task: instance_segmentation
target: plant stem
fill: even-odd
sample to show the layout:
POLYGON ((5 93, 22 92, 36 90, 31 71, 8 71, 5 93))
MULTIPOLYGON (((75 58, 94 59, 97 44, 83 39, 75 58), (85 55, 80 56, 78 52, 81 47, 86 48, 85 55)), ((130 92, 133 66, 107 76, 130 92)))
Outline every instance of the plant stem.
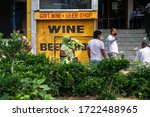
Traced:
POLYGON ((111 92, 113 83, 113 77, 110 83, 109 90, 109 94, 111 92))
POLYGON ((11 68, 11 72, 13 75, 14 71, 14 64, 15 60, 13 59, 11 68))

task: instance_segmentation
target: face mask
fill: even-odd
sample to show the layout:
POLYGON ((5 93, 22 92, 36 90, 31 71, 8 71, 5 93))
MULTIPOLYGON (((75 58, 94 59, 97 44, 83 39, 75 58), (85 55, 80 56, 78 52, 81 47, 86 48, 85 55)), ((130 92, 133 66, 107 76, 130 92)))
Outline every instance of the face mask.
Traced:
POLYGON ((67 43, 70 44, 71 44, 71 40, 70 42, 67 43))

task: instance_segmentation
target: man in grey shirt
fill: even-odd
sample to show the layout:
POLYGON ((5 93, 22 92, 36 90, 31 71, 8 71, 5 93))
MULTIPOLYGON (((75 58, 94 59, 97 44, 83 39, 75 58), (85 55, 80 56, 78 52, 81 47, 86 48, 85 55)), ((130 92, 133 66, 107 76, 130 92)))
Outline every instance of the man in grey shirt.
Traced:
POLYGON ((95 39, 90 40, 88 43, 88 55, 91 63, 97 63, 101 61, 106 58, 107 58, 105 51, 104 42, 100 40, 102 37, 103 36, 101 31, 98 30, 94 31, 94 33, 93 38, 95 39))

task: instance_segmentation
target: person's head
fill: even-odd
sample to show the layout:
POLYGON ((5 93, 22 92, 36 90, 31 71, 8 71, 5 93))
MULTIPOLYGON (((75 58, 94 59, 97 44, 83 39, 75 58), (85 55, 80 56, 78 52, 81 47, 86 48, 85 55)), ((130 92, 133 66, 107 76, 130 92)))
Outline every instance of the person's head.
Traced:
POLYGON ((72 40, 70 36, 63 36, 62 41, 62 45, 68 46, 70 48, 74 50, 75 48, 75 46, 72 42, 72 40))
POLYGON ((22 34, 24 33, 24 31, 19 29, 15 31, 17 32, 15 33, 22 34))
POLYGON ((111 28, 110 30, 110 34, 114 36, 118 35, 117 34, 117 32, 116 28, 111 28))
POLYGON ((15 33, 20 34, 20 30, 19 29, 15 31, 17 32, 15 33))
POLYGON ((62 40, 62 44, 66 45, 71 41, 71 37, 69 36, 63 36, 62 40))
POLYGON ((68 35, 67 42, 68 44, 71 40, 71 37, 69 36, 68 35))
POLYGON ((147 46, 150 47, 150 42, 147 40, 143 40, 141 45, 143 49, 144 48, 147 46))
POLYGON ((24 34, 24 31, 22 30, 20 30, 20 34, 24 34))
POLYGON ((103 35, 103 33, 99 30, 95 30, 93 36, 94 39, 101 39, 103 35))

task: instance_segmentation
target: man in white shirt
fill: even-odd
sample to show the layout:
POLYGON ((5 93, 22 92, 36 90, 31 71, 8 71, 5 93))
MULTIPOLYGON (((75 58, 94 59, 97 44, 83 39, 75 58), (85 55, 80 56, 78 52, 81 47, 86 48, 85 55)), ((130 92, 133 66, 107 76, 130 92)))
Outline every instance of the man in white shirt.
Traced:
POLYGON ((117 57, 119 53, 118 50, 117 37, 116 38, 117 32, 116 28, 112 28, 110 31, 110 35, 107 37, 106 41, 108 45, 108 55, 110 58, 115 57, 117 57))
POLYGON ((142 42, 142 49, 139 49, 137 53, 137 60, 139 60, 141 65, 146 65, 144 64, 150 63, 150 48, 149 41, 145 40, 142 42))
POLYGON ((95 30, 93 35, 94 39, 90 40, 88 43, 88 55, 91 63, 97 63, 101 61, 107 57, 105 51, 104 42, 100 40, 103 36, 101 31, 97 30, 95 30))

